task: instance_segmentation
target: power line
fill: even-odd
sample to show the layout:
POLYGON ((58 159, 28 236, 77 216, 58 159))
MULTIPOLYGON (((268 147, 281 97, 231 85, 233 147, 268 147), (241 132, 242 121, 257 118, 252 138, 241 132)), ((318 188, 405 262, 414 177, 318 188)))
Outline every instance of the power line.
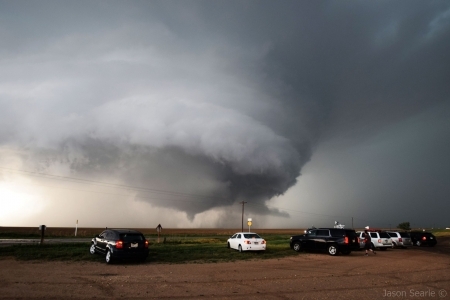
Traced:
POLYGON ((2 167, 0 169, 7 170, 12 172, 23 173, 33 176, 42 177, 48 179, 53 179, 66 181, 70 181, 80 183, 84 183, 101 186, 122 189, 133 190, 151 193, 161 194, 165 194, 173 196, 188 197, 210 198, 214 198, 219 200, 224 200, 224 197, 210 195, 190 194, 192 193, 177 192, 158 189, 126 185, 122 184, 118 184, 86 179, 72 177, 66 176, 62 176, 44 173, 19 170, 2 167))

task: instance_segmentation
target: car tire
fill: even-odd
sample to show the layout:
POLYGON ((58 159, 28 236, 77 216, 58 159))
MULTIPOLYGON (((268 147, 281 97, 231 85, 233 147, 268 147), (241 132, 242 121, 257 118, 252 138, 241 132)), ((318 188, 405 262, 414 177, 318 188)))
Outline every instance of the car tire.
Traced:
POLYGON ((105 260, 107 264, 111 264, 113 260, 112 257, 111 252, 112 251, 108 250, 105 257, 105 260))
POLYGON ((420 241, 416 241, 416 246, 420 247, 422 245, 420 241))
POLYGON ((95 245, 96 244, 91 244, 90 250, 89 250, 92 255, 96 254, 95 245))
POLYGON ((329 255, 334 256, 336 256, 338 253, 338 249, 336 245, 331 245, 329 246, 328 246, 327 250, 329 255))
POLYGON ((227 248, 230 249, 230 243, 227 243, 227 248))
POLYGON ((239 252, 243 252, 242 247, 241 245, 238 245, 238 250, 239 252))
POLYGON ((297 252, 300 252, 302 249, 301 243, 299 242, 297 242, 293 244, 293 250, 297 252))

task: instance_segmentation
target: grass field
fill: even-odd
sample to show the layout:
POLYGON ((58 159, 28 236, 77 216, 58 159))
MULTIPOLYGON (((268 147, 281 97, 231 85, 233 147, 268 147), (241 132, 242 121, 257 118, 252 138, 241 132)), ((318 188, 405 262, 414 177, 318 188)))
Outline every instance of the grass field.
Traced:
MULTIPOLYGON (((143 233, 150 242, 150 251, 148 262, 155 263, 190 263, 219 262, 259 259, 280 258, 299 254, 289 248, 289 236, 303 233, 303 229, 266 229, 254 230, 267 240, 267 250, 262 252, 248 252, 242 253, 226 248, 226 242, 229 236, 236 232, 240 229, 164 229, 158 242, 157 234, 155 229, 135 228, 143 233)), ((49 260, 72 261, 93 261, 104 262, 103 256, 89 254, 90 242, 84 243, 53 243, 26 245, 16 245, 0 247, 0 259, 10 257, 21 260, 49 260)), ((0 227, 0 238, 40 238, 40 232, 37 227, 0 227)), ((45 238, 74 238, 74 228, 47 228, 45 238)), ((78 228, 77 238, 90 238, 101 232, 105 228, 78 228)), ((437 236, 450 236, 450 230, 430 230, 437 236)))
MULTIPOLYGON (((259 259, 279 258, 298 254, 289 248, 289 234, 284 230, 269 230, 263 236, 268 244, 267 250, 262 252, 246 252, 242 253, 226 248, 226 242, 228 238, 235 230, 199 229, 193 230, 179 229, 167 230, 171 234, 166 234, 160 238, 160 243, 157 243, 156 233, 150 236, 141 229, 147 239, 151 240, 148 262, 157 263, 194 263, 217 262, 259 259)), ((104 262, 104 257, 100 255, 90 255, 89 250, 90 242, 84 243, 64 243, 56 244, 52 243, 27 245, 16 245, 0 247, 0 259, 10 257, 21 260, 42 260, 77 261, 93 261, 104 262)), ((0 235, 14 237, 35 237, 30 231, 25 230, 17 232, 7 232, 0 235)), ((56 230, 49 236, 64 237, 63 230, 56 230)), ((100 232, 97 228, 89 237, 100 232)))

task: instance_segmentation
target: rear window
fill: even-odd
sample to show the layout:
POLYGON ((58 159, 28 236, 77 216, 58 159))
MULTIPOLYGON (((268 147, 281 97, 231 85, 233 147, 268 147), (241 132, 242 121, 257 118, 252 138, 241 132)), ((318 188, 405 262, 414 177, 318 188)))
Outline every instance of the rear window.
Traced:
POLYGON ((387 232, 387 234, 391 237, 397 238, 398 236, 396 232, 387 232))
POLYGON ((379 233, 380 237, 381 238, 390 238, 390 236, 385 232, 381 232, 379 233))
POLYGON ((410 235, 406 232, 400 232, 400 236, 404 238, 410 238, 410 235))
POLYGON ((144 241, 144 237, 141 234, 131 233, 123 233, 125 234, 120 234, 120 239, 124 241, 125 242, 144 241))
POLYGON ((250 239, 251 238, 262 238, 257 234, 244 234, 244 238, 250 239))

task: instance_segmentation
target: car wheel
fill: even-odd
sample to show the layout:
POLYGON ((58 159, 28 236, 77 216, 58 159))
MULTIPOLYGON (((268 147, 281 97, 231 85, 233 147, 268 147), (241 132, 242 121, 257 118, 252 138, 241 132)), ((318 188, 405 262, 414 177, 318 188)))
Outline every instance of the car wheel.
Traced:
POLYGON ((332 245, 328 246, 328 251, 329 255, 330 255, 334 256, 338 254, 338 250, 336 246, 337 245, 332 245))
POLYGON ((95 246, 93 243, 90 248, 90 254, 96 254, 95 246))
POLYGON ((240 252, 244 251, 242 249, 242 247, 240 244, 238 247, 238 251, 240 252))
POLYGON ((294 243, 293 248, 296 252, 300 252, 302 249, 301 244, 299 242, 295 242, 297 243, 294 243))
POLYGON ((106 254, 106 255, 105 259, 107 264, 111 264, 112 262, 112 258, 110 250, 108 250, 106 254))
POLYGON ((418 241, 415 243, 417 244, 415 245, 420 247, 421 246, 421 242, 419 241, 418 241))
POLYGON ((227 243, 227 248, 230 249, 230 243, 227 243))

